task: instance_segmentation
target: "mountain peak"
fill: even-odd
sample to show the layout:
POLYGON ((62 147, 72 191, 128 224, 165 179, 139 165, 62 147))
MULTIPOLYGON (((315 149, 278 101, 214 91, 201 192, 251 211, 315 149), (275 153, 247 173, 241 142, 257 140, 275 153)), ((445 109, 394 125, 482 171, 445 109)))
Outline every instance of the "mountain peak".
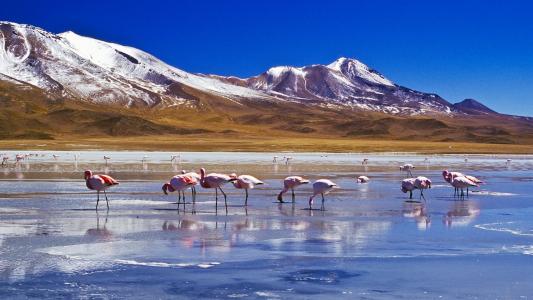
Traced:
POLYGON ((454 108, 458 109, 464 112, 471 114, 495 114, 496 112, 474 99, 469 98, 457 103, 453 104, 454 108))
POLYGON ((359 61, 355 59, 351 58, 343 57, 341 57, 326 66, 329 68, 338 71, 340 71, 342 66, 346 64, 354 64, 362 67, 366 67, 368 70, 368 67, 359 61))

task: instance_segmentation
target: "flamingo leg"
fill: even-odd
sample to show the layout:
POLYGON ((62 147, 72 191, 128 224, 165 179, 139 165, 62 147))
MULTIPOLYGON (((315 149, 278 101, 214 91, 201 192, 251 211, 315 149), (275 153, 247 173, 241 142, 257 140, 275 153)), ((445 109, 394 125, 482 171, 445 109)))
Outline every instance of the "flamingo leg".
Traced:
POLYGON ((226 214, 228 214, 227 198, 227 197, 223 190, 219 187, 220 190, 224 197, 225 205, 226 214))
POLYGON ((421 191, 420 198, 422 199, 423 197, 424 201, 426 201, 425 196, 423 194, 423 189, 419 190, 421 191))
POLYGON ((410 195, 409 199, 412 199, 412 195, 413 195, 412 191, 409 191, 410 195))
POLYGON ((247 206, 248 196, 248 189, 245 189, 245 196, 246 194, 245 199, 245 206, 247 206))
POLYGON ((469 196, 469 187, 467 186, 466 190, 467 188, 467 194, 466 194, 468 198, 469 196))
POLYGON ((109 211, 109 204, 106 192, 104 189, 104 193, 106 201, 107 208, 109 211))
POLYGON ((295 189, 291 188, 292 194, 292 200, 293 204, 295 201, 295 195, 294 190, 295 189))
POLYGON ((97 197, 96 210, 95 208, 96 212, 98 210, 99 198, 99 191, 97 191, 97 197))
POLYGON ((219 189, 215 188, 216 203, 216 214, 218 211, 218 190, 219 189))
POLYGON ((324 203, 325 201, 323 192, 321 195, 322 199, 321 206, 321 210, 324 211, 325 209, 324 203))

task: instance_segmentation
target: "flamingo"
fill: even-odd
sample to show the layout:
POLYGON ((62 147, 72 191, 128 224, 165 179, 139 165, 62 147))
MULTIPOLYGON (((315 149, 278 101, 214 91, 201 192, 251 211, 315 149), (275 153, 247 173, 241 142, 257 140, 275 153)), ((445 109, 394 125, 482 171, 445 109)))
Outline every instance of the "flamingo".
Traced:
POLYGON ((201 180, 200 181, 200 185, 204 188, 215 188, 216 204, 216 210, 218 213, 218 194, 217 190, 220 190, 224 197, 226 214, 228 213, 227 196, 221 188, 225 184, 229 182, 235 181, 237 179, 232 178, 228 175, 224 174, 211 173, 206 175, 206 172, 204 168, 201 168, 200 171, 201 180))
POLYGON ((290 189, 292 193, 292 202, 295 202, 295 198, 294 189, 299 186, 303 184, 308 184, 309 182, 310 181, 299 176, 289 176, 284 179, 284 187, 282 191, 278 194, 277 200, 281 203, 283 203, 282 195, 288 191, 290 189))
POLYGON ((56 154, 55 154, 52 155, 55 161, 56 160, 61 156, 56 154))
POLYGON ((369 160, 366 158, 364 158, 362 162, 362 165, 367 165, 369 160))
POLYGON ((360 183, 368 183, 370 181, 369 177, 365 176, 361 176, 357 177, 357 182, 360 183))
POLYGON ((285 164, 288 165, 293 158, 289 156, 288 157, 284 157, 285 160, 285 164))
POLYGON ((252 189, 257 185, 261 185, 265 183, 255 177, 250 175, 242 175, 238 176, 234 173, 233 173, 229 175, 229 176, 236 180, 231 183, 233 184, 235 188, 240 189, 244 189, 245 191, 245 206, 247 206, 248 196, 248 189, 252 189))
POLYGON ((180 159, 180 155, 179 154, 177 155, 171 155, 171 163, 175 162, 175 161, 179 163, 180 159))
POLYGON ((278 156, 273 156, 273 161, 271 162, 276 163, 277 163, 278 156))
POLYGON ((467 188, 467 198, 468 196, 468 188, 472 186, 473 187, 477 187, 478 185, 466 177, 462 176, 460 176, 454 178, 451 183, 454 188, 462 190, 461 191, 460 197, 464 197, 464 188, 467 188))
POLYGON ((413 176, 411 170, 415 169, 415 167, 411 164, 405 164, 401 166, 400 167, 400 171, 404 171, 407 172, 408 175, 412 177, 413 176))
POLYGON ((108 156, 103 155, 105 156, 103 157, 105 161, 106 167, 108 164, 108 160, 112 159, 108 156))
POLYGON ((181 171, 182 175, 184 175, 192 177, 196 179, 196 184, 192 186, 191 187, 191 192, 193 197, 197 196, 195 195, 197 194, 195 185, 197 185, 200 183, 201 179, 201 175, 195 172, 188 172, 184 170, 181 171))
POLYGON ((329 192, 335 188, 338 188, 338 185, 330 180, 326 179, 319 179, 313 183, 313 195, 310 197, 309 202, 309 209, 311 210, 312 208, 313 198, 320 194, 322 198, 321 210, 324 210, 324 195, 329 193, 329 192))
POLYGON ((6 166, 8 162, 9 158, 8 156, 4 156, 2 159, 2 166, 6 166))
POLYGON ((15 157, 15 159, 17 163, 23 160, 24 160, 24 155, 20 154, 17 154, 15 157))
POLYGON ((431 180, 426 177, 422 176, 417 176, 419 177, 415 178, 414 185, 416 188, 420 190, 420 198, 422 198, 425 200, 426 200, 423 194, 423 190, 426 189, 431 188, 431 180))
MULTIPOLYGON (((198 182, 197 178, 187 175, 183 174, 181 175, 177 175, 171 178, 171 180, 163 185, 162 189, 166 196, 170 192, 178 191, 178 208, 179 210, 179 205, 182 197, 181 196, 183 193, 183 202, 185 206, 185 194, 184 192, 186 189, 194 187, 198 182)), ((195 200, 195 195, 193 192, 192 196, 193 198, 193 203, 195 200)))
POLYGON ((408 179, 404 179, 401 184, 401 191, 405 193, 409 192, 410 194, 409 199, 412 199, 412 191, 416 189, 415 182, 416 179, 414 178, 406 178, 408 179))
MULTIPOLYGON (((473 176, 464 174, 459 172, 450 172, 447 170, 443 170, 442 174, 445 180, 446 181, 451 184, 454 178, 459 177, 465 177, 477 185, 485 183, 484 182, 477 178, 473 176)), ((454 195, 458 194, 458 190, 456 187, 455 190, 454 195)), ((467 196, 469 190, 467 186, 467 196)))
POLYGON ((91 190, 97 190, 97 197, 96 210, 98 209, 99 195, 100 191, 103 191, 106 199, 107 209, 109 209, 109 204, 107 196, 105 190, 120 183, 110 176, 101 174, 97 175, 93 175, 92 170, 85 170, 84 175, 86 182, 86 186, 91 190))

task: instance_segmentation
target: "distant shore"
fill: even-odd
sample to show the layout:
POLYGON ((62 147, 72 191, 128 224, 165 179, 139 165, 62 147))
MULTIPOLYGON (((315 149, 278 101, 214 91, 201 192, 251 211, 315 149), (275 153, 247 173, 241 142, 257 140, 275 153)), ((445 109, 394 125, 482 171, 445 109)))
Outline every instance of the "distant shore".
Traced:
POLYGON ((59 138, 52 140, 0 140, 0 149, 5 150, 126 150, 163 151, 218 151, 237 152, 241 151, 262 152, 280 152, 284 151, 299 152, 407 152, 426 154, 451 154, 455 153, 476 154, 533 154, 533 145, 468 143, 460 142, 439 142, 384 140, 329 138, 276 137, 255 136, 241 137, 224 136, 167 135, 159 136, 119 137, 59 138))

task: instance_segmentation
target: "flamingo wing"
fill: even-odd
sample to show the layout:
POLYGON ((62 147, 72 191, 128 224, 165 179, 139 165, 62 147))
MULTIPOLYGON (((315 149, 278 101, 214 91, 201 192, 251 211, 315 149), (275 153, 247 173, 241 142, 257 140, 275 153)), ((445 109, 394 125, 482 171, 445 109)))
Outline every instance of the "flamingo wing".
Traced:
POLYGON ((104 181, 102 182, 106 185, 116 185, 120 183, 114 179, 110 176, 106 175, 99 175, 99 177, 104 181))

